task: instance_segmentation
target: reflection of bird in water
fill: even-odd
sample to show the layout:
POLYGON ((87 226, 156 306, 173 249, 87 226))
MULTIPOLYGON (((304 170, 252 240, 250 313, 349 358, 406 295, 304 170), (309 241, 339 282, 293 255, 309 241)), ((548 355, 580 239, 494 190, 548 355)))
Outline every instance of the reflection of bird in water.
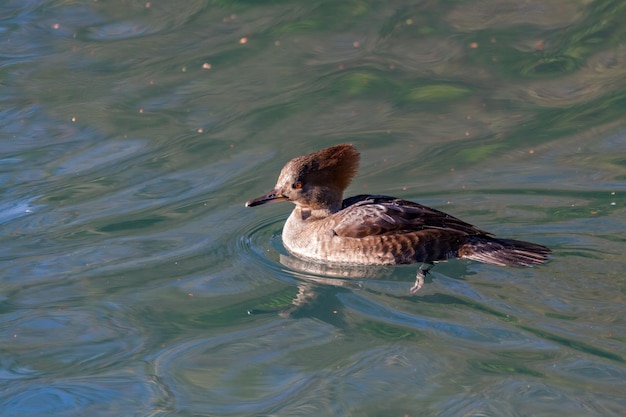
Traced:
POLYGON ((313 304, 319 294, 319 285, 348 288, 361 288, 361 282, 352 280, 354 279, 375 278, 379 279, 390 271, 381 266, 361 265, 346 265, 328 264, 300 259, 289 255, 279 254, 279 262, 294 271, 301 271, 302 273, 296 272, 296 276, 302 280, 298 285, 298 293, 291 303, 291 306, 280 313, 281 317, 288 317, 293 313, 302 307, 313 304))
POLYGON ((380 278, 391 273, 391 269, 387 266, 375 265, 358 265, 325 263, 303 259, 288 255, 280 254, 279 259, 280 263, 295 271, 302 271, 307 274, 295 274, 306 281, 321 283, 325 283, 335 286, 351 286, 353 281, 346 280, 345 278, 360 278, 364 279, 371 278, 380 278))
POLYGON ((389 265, 421 263, 411 293, 415 293, 422 287, 425 276, 434 263, 454 258, 469 259, 500 266, 529 266, 541 264, 547 261, 551 249, 532 243, 509 239, 500 239, 461 220, 440 211, 409 201, 387 196, 375 195, 360 195, 343 200, 343 193, 358 170, 359 153, 353 146, 344 144, 323 149, 317 152, 292 159, 283 168, 274 189, 261 197, 248 201, 245 205, 250 207, 277 201, 290 201, 295 204, 295 208, 285 223, 282 236, 284 246, 293 254, 302 259, 349 265, 389 265))

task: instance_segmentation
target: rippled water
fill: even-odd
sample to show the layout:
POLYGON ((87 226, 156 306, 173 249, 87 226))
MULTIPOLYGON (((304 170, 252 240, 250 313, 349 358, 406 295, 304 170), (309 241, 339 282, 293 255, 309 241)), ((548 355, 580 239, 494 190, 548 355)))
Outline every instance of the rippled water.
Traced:
POLYGON ((7 1, 0 4, 0 174, 2 243, 0 251, 0 416, 257 416, 261 415, 370 416, 623 416, 626 411, 626 232, 626 123, 626 56, 623 1, 499 1, 474 2, 263 2, 7 1), (518 269, 455 261, 439 264, 417 297, 408 295, 417 267, 328 270, 319 265, 302 265, 281 247, 281 227, 291 208, 287 203, 248 209, 242 203, 272 188, 281 166, 292 157, 344 141, 355 144, 362 153, 361 171, 348 193, 386 193, 437 207, 496 234, 546 244, 555 250, 551 263, 537 268, 518 269))

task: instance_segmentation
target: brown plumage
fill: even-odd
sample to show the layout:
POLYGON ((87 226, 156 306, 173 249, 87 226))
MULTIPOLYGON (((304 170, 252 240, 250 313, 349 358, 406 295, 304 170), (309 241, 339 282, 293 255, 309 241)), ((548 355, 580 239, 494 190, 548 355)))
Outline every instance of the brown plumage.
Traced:
POLYGON ((498 238, 446 213, 409 201, 381 195, 359 195, 342 200, 344 191, 358 170, 359 153, 352 145, 343 144, 323 149, 315 153, 295 158, 288 162, 282 170, 275 188, 265 195, 247 202, 249 207, 276 201, 292 201, 296 206, 283 228, 283 242, 286 248, 296 256, 306 259, 346 264, 379 265, 421 263, 416 282, 411 291, 415 293, 421 288, 425 275, 435 262, 445 261, 452 258, 464 258, 501 266, 529 266, 545 263, 551 250, 543 246, 527 242, 498 238))

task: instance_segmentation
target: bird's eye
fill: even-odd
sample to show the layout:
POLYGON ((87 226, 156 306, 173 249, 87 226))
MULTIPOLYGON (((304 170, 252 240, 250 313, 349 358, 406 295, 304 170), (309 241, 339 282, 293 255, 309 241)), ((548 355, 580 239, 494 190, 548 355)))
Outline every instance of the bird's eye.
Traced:
POLYGON ((292 186, 293 189, 301 189, 302 187, 302 183, 298 181, 298 182, 293 183, 292 186))

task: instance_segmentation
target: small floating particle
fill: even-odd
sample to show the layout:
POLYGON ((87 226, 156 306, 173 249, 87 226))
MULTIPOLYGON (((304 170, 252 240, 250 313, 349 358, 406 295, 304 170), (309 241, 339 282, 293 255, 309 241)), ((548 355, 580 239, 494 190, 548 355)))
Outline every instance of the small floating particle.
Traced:
POLYGON ((529 154, 534 154, 535 153, 534 149, 530 149, 529 152, 529 154))
POLYGON ((545 47, 544 40, 537 40, 534 46, 536 50, 540 51, 545 49, 545 47))
POLYGON ((616 204, 616 202, 611 202, 610 204, 611 206, 615 206, 616 204))
POLYGON ((210 67, 212 67, 210 63, 205 63, 202 65, 202 69, 208 70, 212 68, 210 67))
POLYGON ((144 109, 142 108, 140 108, 139 111, 139 113, 143 114, 144 113, 144 109))
POLYGON ((478 48, 478 43, 476 42, 471 42, 469 45, 469 46, 471 49, 475 49, 478 48))
POLYGON ((198 128, 197 131, 197 133, 203 133, 203 128, 198 128))
POLYGON ((353 47, 356 48, 358 48, 360 46, 360 42, 358 41, 354 41, 353 43, 353 47))
POLYGON ((51 25, 52 29, 58 30, 60 28, 60 24, 59 23, 55 23, 51 25))
POLYGON ((408 25, 412 25, 413 24, 413 20, 409 18, 410 19, 406 19, 405 23, 408 25))
POLYGON ((248 38, 246 37, 242 37, 241 39, 240 37, 239 43, 242 44, 246 44, 248 42, 248 38))
POLYGON ((146 2, 145 4, 145 8, 150 8, 151 6, 151 2, 146 2))
POLYGON ((280 41, 278 40, 277 39, 274 43, 275 46, 280 46, 280 41))
POLYGON ((71 120, 71 121, 75 123, 76 121, 77 123, 77 118, 76 117, 72 117, 71 120))

